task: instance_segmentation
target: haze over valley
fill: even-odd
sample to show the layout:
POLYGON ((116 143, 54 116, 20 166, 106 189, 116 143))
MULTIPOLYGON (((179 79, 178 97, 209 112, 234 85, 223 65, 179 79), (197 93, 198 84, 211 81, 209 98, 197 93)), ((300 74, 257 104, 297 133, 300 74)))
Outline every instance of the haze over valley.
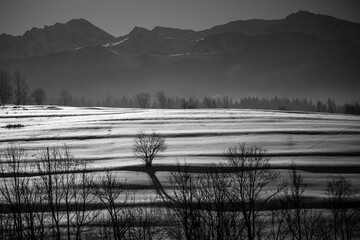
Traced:
POLYGON ((156 27, 152 29, 137 27, 124 36, 115 37, 95 26, 85 19, 74 19, 63 24, 59 23, 39 29, 34 27, 21 36, 2 34, 0 38, 0 65, 2 69, 12 71, 16 69, 25 75, 32 88, 43 87, 49 96, 57 97, 61 89, 69 89, 74 96, 101 99, 107 96, 132 95, 142 91, 153 93, 163 90, 170 95, 183 96, 227 96, 238 98, 249 96, 272 97, 309 98, 315 100, 325 100, 330 97, 341 103, 360 100, 358 92, 360 72, 360 24, 346 21, 329 16, 303 11, 289 14, 285 19, 271 20, 238 20, 200 31, 177 29, 169 27, 156 27))

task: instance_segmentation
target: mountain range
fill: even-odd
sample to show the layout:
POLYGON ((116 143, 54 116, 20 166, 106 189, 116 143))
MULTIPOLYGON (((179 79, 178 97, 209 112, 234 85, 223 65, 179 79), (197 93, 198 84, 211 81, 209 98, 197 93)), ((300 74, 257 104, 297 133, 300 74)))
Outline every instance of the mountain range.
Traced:
POLYGON ((109 94, 114 96, 134 94, 143 91, 153 93, 162 89, 170 95, 187 96, 204 96, 227 95, 235 98, 248 96, 271 97, 275 96, 304 97, 319 99, 333 98, 340 102, 356 100, 360 100, 360 24, 346 21, 329 16, 302 11, 288 15, 285 19, 269 20, 239 20, 200 31, 188 30, 157 26, 151 30, 140 27, 136 27, 125 36, 115 37, 83 19, 75 19, 63 24, 57 23, 51 26, 46 26, 42 29, 33 28, 21 36, 0 35, 0 69, 11 71, 17 69, 23 73, 32 87, 43 87, 50 96, 57 96, 64 87, 74 95, 96 98, 102 98, 109 94))

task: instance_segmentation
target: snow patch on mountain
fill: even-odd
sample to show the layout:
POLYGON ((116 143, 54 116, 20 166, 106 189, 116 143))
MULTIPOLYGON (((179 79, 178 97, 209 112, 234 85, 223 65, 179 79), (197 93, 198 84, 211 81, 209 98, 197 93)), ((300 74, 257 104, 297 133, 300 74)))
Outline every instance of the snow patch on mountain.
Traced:
POLYGON ((106 47, 110 47, 118 45, 128 40, 128 38, 126 38, 122 40, 117 42, 113 42, 107 43, 102 46, 106 47))
POLYGON ((168 55, 171 57, 184 56, 188 56, 193 54, 191 53, 176 53, 178 54, 174 54, 168 55))

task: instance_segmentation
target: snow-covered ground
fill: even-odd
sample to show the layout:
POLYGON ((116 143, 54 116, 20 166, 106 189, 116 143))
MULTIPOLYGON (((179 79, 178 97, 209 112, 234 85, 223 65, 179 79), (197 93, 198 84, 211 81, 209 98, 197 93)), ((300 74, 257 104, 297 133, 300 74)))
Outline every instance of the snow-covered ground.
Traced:
MULTIPOLYGON (((150 131, 154 130, 165 135, 168 148, 161 159, 155 160, 154 164, 172 164, 185 161, 190 164, 204 164, 215 163, 223 160, 221 156, 228 147, 237 144, 257 145, 265 148, 271 157, 270 162, 275 166, 283 167, 288 166, 293 162, 302 166, 311 167, 303 173, 311 187, 308 193, 316 195, 322 190, 328 176, 334 174, 336 168, 347 167, 351 170, 344 175, 350 178, 355 186, 360 189, 360 175, 356 171, 360 166, 360 117, 356 116, 336 114, 227 109, 164 110, 156 109, 85 108, 54 106, 28 106, 17 108, 9 106, 0 109, 0 151, 4 150, 11 142, 15 141, 28 150, 28 157, 30 161, 38 151, 48 146, 60 146, 67 144, 76 158, 92 161, 90 165, 97 168, 108 167, 106 168, 141 164, 140 160, 133 157, 132 146, 135 134, 140 130, 150 131), (22 128, 4 128, 9 124, 23 124, 22 128), (310 171, 312 166, 318 166, 317 170, 310 171), (319 173, 319 166, 325 168, 319 173)), ((129 181, 139 181, 139 173, 131 172, 122 173, 129 181)), ((168 174, 162 173, 157 177, 165 183, 168 174)), ((149 180, 145 177, 144 182, 149 180)))

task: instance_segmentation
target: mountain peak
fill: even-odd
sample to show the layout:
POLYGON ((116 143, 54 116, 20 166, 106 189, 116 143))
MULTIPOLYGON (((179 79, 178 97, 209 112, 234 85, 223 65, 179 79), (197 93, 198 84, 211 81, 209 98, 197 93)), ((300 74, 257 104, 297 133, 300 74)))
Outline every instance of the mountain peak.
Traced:
POLYGON ((189 29, 182 29, 166 27, 156 26, 151 31, 156 34, 162 37, 170 39, 177 39, 188 40, 192 40, 196 39, 196 31, 189 29))
POLYGON ((341 40, 356 44, 360 43, 360 24, 351 22, 326 15, 320 14, 316 14, 303 10, 291 14, 286 17, 285 20, 289 27, 289 30, 293 32, 300 32, 308 34, 313 35, 322 40, 341 40))
POLYGON ((309 21, 313 21, 317 19, 322 16, 326 16, 324 15, 317 14, 304 10, 299 10, 298 12, 292 13, 288 15, 285 19, 285 20, 290 21, 305 21, 305 20, 309 21))
POLYGON ((92 23, 87 20, 82 18, 77 18, 79 19, 72 19, 67 22, 64 24, 62 25, 74 26, 91 27, 95 27, 92 23))
POLYGON ((141 32, 149 32, 151 31, 147 29, 142 27, 135 26, 130 32, 129 35, 135 35, 141 32))
POLYGON ((298 12, 290 14, 285 18, 285 20, 292 21, 311 21, 314 23, 319 22, 317 21, 325 22, 334 23, 334 22, 353 23, 351 22, 334 17, 327 15, 317 13, 319 14, 317 14, 304 10, 299 10, 298 12))
POLYGON ((299 16, 315 16, 316 14, 306 10, 300 10, 295 13, 292 13, 299 16))
MULTIPOLYGON (((201 31, 197 31, 157 26, 150 30, 137 26, 132 29, 127 35, 117 39, 94 25, 85 19, 82 18, 72 19, 65 23, 57 23, 53 25, 42 28, 33 28, 25 33, 23 36, 13 36, 4 34, 0 35, 0 58, 21 58, 38 55, 42 55, 55 52, 73 49, 84 46, 109 43, 108 46, 117 46, 117 48, 122 48, 120 52, 133 53, 145 52, 158 53, 175 53, 188 52, 201 40, 207 37, 232 32, 240 33, 250 36, 266 35, 277 33, 302 33, 314 36, 322 40, 337 40, 360 44, 360 24, 350 22, 325 15, 317 14, 304 10, 300 10, 289 15, 284 19, 264 20, 258 19, 233 21, 226 24, 220 25, 201 31), (124 48, 132 48, 129 50, 124 48), (119 44, 126 42, 126 44, 119 44)), ((239 36, 225 35, 216 41, 225 44, 225 39, 232 39, 229 44, 233 41, 242 41, 239 36)))
POLYGON ((82 18, 74 18, 76 19, 72 19, 67 22, 68 23, 91 23, 87 20, 82 18))
POLYGON ((183 29, 167 27, 157 26, 155 26, 152 30, 153 32, 160 33, 165 33, 181 31, 184 32, 193 33, 196 31, 189 29, 183 29))
POLYGON ((35 27, 27 31, 21 36, 14 37, 16 41, 8 36, 2 35, 0 39, 1 44, 0 49, 0 58, 20 58, 38 55, 42 55, 59 51, 74 49, 80 46, 84 46, 98 44, 102 44, 114 40, 115 38, 101 29, 95 26, 85 19, 79 18, 81 19, 73 19, 65 23, 59 23, 49 26, 44 26, 44 28, 37 28, 35 27))

